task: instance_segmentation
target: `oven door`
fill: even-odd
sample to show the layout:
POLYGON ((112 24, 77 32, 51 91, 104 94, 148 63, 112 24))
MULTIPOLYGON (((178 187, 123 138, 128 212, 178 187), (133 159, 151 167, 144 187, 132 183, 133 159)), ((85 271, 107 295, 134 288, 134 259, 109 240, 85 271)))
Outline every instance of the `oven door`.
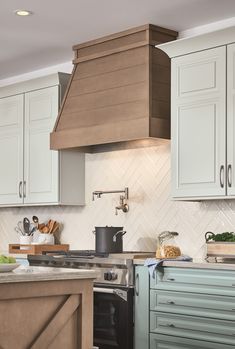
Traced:
POLYGON ((133 288, 123 287, 108 286, 94 286, 94 346, 100 349, 133 349, 133 288))

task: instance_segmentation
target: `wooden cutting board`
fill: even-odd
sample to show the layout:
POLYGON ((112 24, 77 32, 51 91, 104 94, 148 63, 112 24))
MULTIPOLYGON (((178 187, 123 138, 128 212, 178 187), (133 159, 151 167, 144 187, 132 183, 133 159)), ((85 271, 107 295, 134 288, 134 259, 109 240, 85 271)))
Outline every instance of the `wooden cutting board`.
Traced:
POLYGON ((42 254, 43 251, 52 251, 50 252, 57 251, 68 251, 69 249, 69 244, 59 244, 55 245, 41 244, 30 244, 26 245, 18 244, 9 244, 9 253, 18 254, 27 254, 38 255, 42 254))

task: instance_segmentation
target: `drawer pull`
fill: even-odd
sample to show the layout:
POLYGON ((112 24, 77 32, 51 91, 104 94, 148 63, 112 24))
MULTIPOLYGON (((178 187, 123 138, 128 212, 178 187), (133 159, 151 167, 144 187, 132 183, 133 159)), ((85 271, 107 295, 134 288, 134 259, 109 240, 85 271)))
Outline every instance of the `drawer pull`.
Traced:
POLYGON ((166 304, 173 305, 176 303, 173 301, 167 301, 166 304))
POLYGON ((177 304, 173 301, 167 301, 165 302, 160 302, 157 304, 162 305, 175 305, 177 304))
POLYGON ((158 326, 164 327, 168 327, 173 328, 177 327, 173 324, 172 323, 168 324, 161 324, 158 326))
POLYGON ((175 281, 175 279, 173 278, 167 278, 167 281, 175 281))

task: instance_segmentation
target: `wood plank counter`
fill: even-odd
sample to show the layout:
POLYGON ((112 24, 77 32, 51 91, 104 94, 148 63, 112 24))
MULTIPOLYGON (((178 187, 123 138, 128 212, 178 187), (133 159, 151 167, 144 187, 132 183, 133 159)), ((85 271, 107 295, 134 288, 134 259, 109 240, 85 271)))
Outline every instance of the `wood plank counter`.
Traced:
POLYGON ((0 349, 91 349, 93 345, 93 280, 98 276, 96 272, 89 270, 83 270, 59 268, 39 267, 25 267, 21 266, 14 271, 9 273, 0 273, 0 349))

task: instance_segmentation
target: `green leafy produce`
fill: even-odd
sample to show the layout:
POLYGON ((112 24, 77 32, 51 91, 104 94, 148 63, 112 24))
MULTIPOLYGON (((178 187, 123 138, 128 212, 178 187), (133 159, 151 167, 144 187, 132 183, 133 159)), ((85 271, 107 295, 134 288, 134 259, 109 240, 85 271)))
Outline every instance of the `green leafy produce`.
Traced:
POLYGON ((209 233, 212 235, 207 234, 206 239, 206 241, 210 241, 210 240, 214 241, 229 242, 235 242, 235 234, 232 232, 226 232, 219 234, 209 233))
POLYGON ((3 255, 0 255, 0 264, 9 264, 16 263, 16 259, 12 257, 8 257, 3 255))

